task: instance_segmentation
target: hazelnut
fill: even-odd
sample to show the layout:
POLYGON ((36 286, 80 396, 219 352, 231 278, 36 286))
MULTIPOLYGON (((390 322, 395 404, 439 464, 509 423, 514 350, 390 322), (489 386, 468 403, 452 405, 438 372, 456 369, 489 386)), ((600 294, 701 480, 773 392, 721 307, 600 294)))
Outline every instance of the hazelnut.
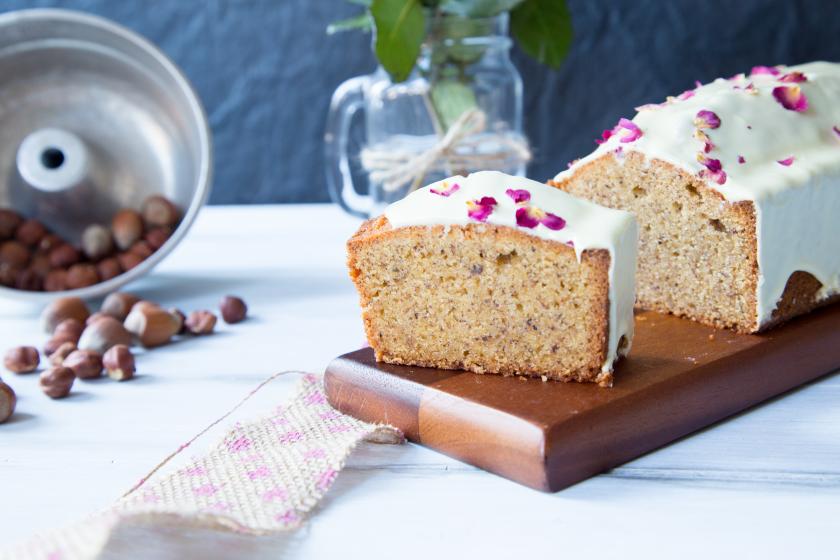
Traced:
POLYGON ((43 351, 46 356, 51 356, 64 344, 68 342, 72 344, 75 348, 75 342, 66 338, 58 337, 52 337, 44 344, 43 351))
POLYGON ((147 227, 157 227, 174 226, 178 221, 180 213, 178 209, 171 201, 164 197, 159 195, 153 195, 145 200, 142 207, 142 213, 143 219, 147 227))
POLYGON ((35 254, 30 261, 29 268, 42 279, 44 279, 53 267, 50 263, 48 256, 43 254, 35 254))
POLYGON ((171 235, 171 228, 155 227, 146 232, 144 239, 152 249, 155 251, 165 244, 171 235))
POLYGON ((205 310, 201 310, 191 312, 184 323, 188 331, 193 334, 202 335, 212 333, 216 323, 217 318, 212 312, 205 310))
POLYGON ((53 366, 61 366, 66 358, 68 356, 77 349, 76 344, 70 341, 63 341, 52 353, 48 354, 49 358, 48 359, 53 366))
POLYGON ((124 321, 134 305, 140 301, 140 298, 132 294, 124 292, 113 292, 106 297, 103 302, 100 311, 120 321, 124 321))
POLYGON ((55 328, 53 332, 53 338, 60 338, 77 343, 84 329, 84 325, 76 319, 72 318, 68 318, 60 322, 55 328))
POLYGON ((85 326, 90 326, 95 322, 105 317, 110 317, 110 316, 100 311, 92 313, 85 322, 85 326))
POLYGON ((50 265, 54 268, 66 268, 79 262, 80 258, 80 252, 74 247, 67 243, 62 243, 51 250, 49 254, 49 259, 50 265))
POLYGON ((128 347, 124 345, 115 345, 108 350, 103 357, 103 364, 109 377, 114 380, 121 381, 129 380, 134 377, 135 369, 135 360, 133 355, 128 347))
POLYGON ((44 279, 43 286, 44 290, 49 292, 62 291, 66 290, 66 285, 67 271, 63 269, 54 269, 49 271, 44 279))
POLYGON ((13 210, 5 208, 0 208, 0 239, 8 239, 14 236, 15 232, 24 220, 18 213, 13 210))
POLYGON ((136 242, 129 248, 129 252, 138 256, 143 260, 147 259, 154 252, 150 245, 144 240, 140 240, 136 242))
POLYGON ((154 347, 168 343, 171 339, 180 329, 180 325, 177 319, 167 311, 158 307, 142 306, 136 304, 125 320, 124 325, 127 330, 138 337, 141 344, 145 347, 154 347))
POLYGON ((171 308, 167 311, 175 318, 179 325, 179 328, 176 334, 183 334, 186 330, 185 324, 186 318, 185 314, 180 310, 176 308, 171 308))
POLYGON ((111 257, 102 260, 96 264, 96 267, 100 277, 101 281, 105 281, 120 275, 124 271, 116 257, 111 257))
POLYGON ((16 403, 16 396, 12 388, 4 382, 0 381, 0 423, 7 421, 12 415, 14 411, 16 403))
POLYGON ((121 322, 109 316, 103 315, 101 318, 91 323, 85 328, 77 345, 79 349, 86 350, 91 350, 100 354, 105 353, 108 349, 117 344, 130 345, 132 340, 131 333, 128 332, 121 322))
POLYGON ((15 233, 16 239, 22 243, 31 247, 38 245, 44 236, 47 235, 47 230, 40 221, 31 218, 23 221, 18 227, 15 233))
POLYGON ((28 373, 34 371, 38 366, 40 362, 39 352, 36 348, 29 346, 20 346, 8 350, 4 357, 4 366, 9 370, 16 373, 28 373))
POLYGON ((157 310, 161 309, 160 305, 154 302, 147 300, 140 300, 131 307, 130 311, 139 310, 157 310))
POLYGON ((82 379, 92 379, 100 377, 102 373, 102 358, 100 354, 96 352, 87 350, 75 350, 66 357, 63 362, 63 366, 71 369, 76 377, 82 379))
POLYGON ((12 266, 6 263, 0 262, 0 285, 10 287, 14 286, 18 273, 20 269, 18 267, 12 266))
POLYGON ((132 269, 140 264, 144 259, 140 256, 134 253, 130 252, 125 252, 117 255, 117 259, 119 264, 123 270, 127 271, 132 269))
POLYGON ((60 366, 55 366, 41 373, 39 380, 39 384, 43 392, 52 399, 59 399, 65 397, 69 394, 76 377, 73 370, 68 367, 60 366))
POLYGON ((45 332, 52 334, 59 323, 66 319, 74 319, 80 323, 83 324, 90 314, 89 310, 83 300, 77 297, 63 297, 55 300, 45 307, 41 314, 41 318, 42 326, 45 332))
POLYGON ((20 290, 33 291, 41 291, 43 283, 41 278, 35 271, 30 268, 26 268, 18 272, 15 282, 15 288, 20 290))
POLYGON ((16 267, 22 267, 28 265, 30 258, 30 251, 24 244, 13 240, 4 242, 0 246, 0 263, 4 263, 16 267))
POLYGON ((37 251, 44 254, 47 254, 60 245, 64 244, 65 242, 60 236, 50 233, 46 234, 38 244, 37 251))
POLYGON ((241 298, 229 295, 222 298, 219 306, 222 317, 226 323, 232 324, 240 322, 245 319, 247 312, 247 306, 241 298))
POLYGON ((122 251, 126 250, 143 235, 143 224, 142 219, 139 213, 130 209, 121 209, 113 217, 111 227, 113 237, 117 247, 122 251))
POLYGON ((95 266, 88 263, 81 263, 71 266, 68 270, 66 280, 66 285, 68 289, 77 289, 93 285, 99 282, 99 276, 95 266))
POLYGON ((89 225, 82 233, 81 242, 83 252, 90 260, 98 260, 109 254, 113 249, 113 242, 110 230, 103 226, 98 224, 89 225))

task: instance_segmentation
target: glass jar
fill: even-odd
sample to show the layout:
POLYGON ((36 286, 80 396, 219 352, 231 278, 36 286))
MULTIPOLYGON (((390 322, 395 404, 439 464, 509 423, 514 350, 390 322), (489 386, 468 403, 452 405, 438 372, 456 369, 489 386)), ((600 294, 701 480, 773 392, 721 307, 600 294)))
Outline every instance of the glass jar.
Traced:
POLYGON ((530 155, 522 130, 522 81, 508 54, 513 41, 508 36, 508 14, 478 19, 428 13, 427 32, 416 66, 406 81, 395 84, 381 66, 372 74, 353 78, 341 84, 334 94, 329 112, 325 137, 328 185, 333 200, 349 213, 364 217, 378 214, 387 205, 403 197, 414 189, 449 176, 487 169, 522 175, 530 155), (351 125, 359 111, 366 127, 360 154, 348 154, 351 125), (367 179, 367 196, 358 193, 351 170, 351 157, 357 157, 367 179))

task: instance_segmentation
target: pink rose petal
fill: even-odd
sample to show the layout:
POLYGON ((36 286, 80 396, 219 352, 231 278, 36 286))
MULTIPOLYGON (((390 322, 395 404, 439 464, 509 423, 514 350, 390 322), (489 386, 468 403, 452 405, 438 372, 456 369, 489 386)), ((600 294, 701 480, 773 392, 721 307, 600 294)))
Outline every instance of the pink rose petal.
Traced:
POLYGON ((537 208, 526 206, 517 209, 515 214, 517 226, 533 229, 540 223, 540 218, 539 211, 537 208))
POLYGON ((459 183, 454 183, 450 185, 447 181, 443 181, 438 187, 432 188, 429 190, 433 193, 444 197, 448 197, 452 194, 460 189, 459 183))
POLYGON ((497 205, 497 201, 492 197, 483 197, 480 199, 467 201, 467 205, 468 209, 467 213, 470 218, 484 223, 493 211, 493 207, 497 205))
POLYGON ((525 203, 530 200, 531 196, 530 191, 523 189, 507 189, 506 194, 517 204, 525 203))
POLYGON ((801 72, 795 71, 786 74, 777 79, 778 81, 788 83, 796 83, 807 82, 807 77, 801 72))
POLYGON ((722 169, 722 165, 719 159, 712 158, 708 157, 703 153, 699 153, 697 156, 697 160, 706 167, 709 171, 713 172, 717 172, 722 169))
POLYGON ((617 146, 613 151, 615 157, 620 159, 624 157, 624 153, 623 146, 617 146))
POLYGON ((716 147, 712 142, 709 136, 702 130, 698 128, 699 129, 695 129, 694 137, 704 143, 704 152, 708 153, 716 147))
POLYGON ((677 96, 678 101, 679 100, 685 100, 690 98, 694 96, 696 91, 692 90, 687 90, 677 96))
POLYGON ((739 164, 743 164, 746 162, 745 158, 741 155, 738 155, 738 162, 739 164))
POLYGON ((763 74, 775 76, 779 75, 780 71, 776 67, 760 66, 754 66, 751 71, 750 75, 759 75, 763 74))
POLYGON ((708 110, 699 110, 695 117, 694 124, 699 128, 717 129, 721 123, 720 119, 715 112, 708 110))
POLYGON ((808 102, 807 98, 799 86, 778 86, 773 89, 772 93, 774 97, 785 109, 798 112, 805 112, 808 108, 808 102))
POLYGON ((778 160, 777 163, 786 167, 789 167, 795 160, 795 156, 791 156, 782 160, 778 160))
POLYGON ((579 158, 578 158, 567 163, 567 168, 570 168, 574 166, 579 160, 579 158))
POLYGON ((556 231, 563 229, 566 225, 566 221, 562 218, 552 213, 546 212, 544 217, 541 220, 542 225, 543 225, 549 229, 556 231))
POLYGON ((625 143, 632 142, 643 136, 641 129, 636 124, 625 118, 620 118, 617 128, 623 129, 627 132, 620 138, 620 142, 625 143))
POLYGON ((607 129, 603 131, 600 139, 596 139, 595 142, 598 144, 602 144, 606 142, 615 134, 614 129, 607 129))
POLYGON ((726 181, 727 177, 726 173, 722 169, 717 171, 713 171, 706 169, 700 171, 699 176, 706 179, 713 181, 722 186, 726 181))
POLYGON ((703 84, 698 80, 695 80, 695 88, 699 88, 702 87, 703 84))

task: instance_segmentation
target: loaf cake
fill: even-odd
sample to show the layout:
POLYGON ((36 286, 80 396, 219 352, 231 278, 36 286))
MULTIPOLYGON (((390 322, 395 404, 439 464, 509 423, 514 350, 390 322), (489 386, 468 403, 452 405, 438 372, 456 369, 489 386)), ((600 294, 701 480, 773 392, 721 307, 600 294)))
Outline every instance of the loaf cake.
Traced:
POLYGON ((379 362, 569 381, 595 382, 603 386, 611 386, 614 361, 629 350, 633 331, 634 276, 638 231, 630 213, 604 208, 528 179, 489 171, 454 177, 420 189, 388 207, 382 216, 365 222, 348 242, 348 268, 360 295, 365 332, 379 362))
POLYGON ((549 183, 568 193, 635 214, 641 227, 637 277, 637 306, 686 317, 717 327, 728 327, 744 333, 757 332, 838 299, 840 292, 840 65, 818 62, 792 67, 756 67, 750 72, 702 85, 660 103, 638 107, 634 120, 621 119, 615 128, 604 132, 594 153, 573 163, 549 183))

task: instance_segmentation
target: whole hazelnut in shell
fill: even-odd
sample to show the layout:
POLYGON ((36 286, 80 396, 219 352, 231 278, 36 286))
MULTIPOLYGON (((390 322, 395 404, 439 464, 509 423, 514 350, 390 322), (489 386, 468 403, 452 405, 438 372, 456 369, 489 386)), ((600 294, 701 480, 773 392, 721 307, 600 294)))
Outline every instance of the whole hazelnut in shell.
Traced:
POLYGON ((140 301, 140 298, 132 294, 124 292, 113 292, 105 298, 99 311, 111 316, 123 322, 134 305, 140 301))
POLYGON ((0 381, 0 424, 6 421, 11 417, 14 412, 16 404, 16 395, 12 388, 4 382, 0 381))
POLYGON ((39 383, 40 387, 45 394, 51 398, 58 399, 66 397, 70 392, 76 376, 71 368, 62 366, 56 366, 42 372, 39 379, 39 383))
POLYGON ((78 342, 85 327, 81 322, 73 318, 69 318, 61 321, 55 328, 52 333, 54 338, 61 338, 76 343, 78 342))
POLYGON ((111 230, 116 245, 121 251, 125 251, 143 235, 144 228, 142 218, 139 213, 131 209, 121 209, 112 218, 111 230))
POLYGON ((90 315, 90 311, 85 303, 81 298, 75 297, 63 297, 55 300, 46 306, 42 312, 41 317, 41 321, 43 329, 47 333, 52 334, 59 323, 66 319, 74 319, 82 325, 90 315))
POLYGON ((134 306, 124 322, 125 328, 137 337, 142 345, 148 348, 162 345, 168 343, 171 339, 181 328, 180 322, 169 312, 156 306, 151 305, 141 306, 140 302, 134 306))
POLYGON ((174 226, 178 222, 180 213, 177 207, 168 199, 159 195, 154 195, 147 198, 144 202, 142 208, 142 214, 144 222, 149 228, 174 226))
POLYGON ((91 224, 83 231, 81 239, 82 250, 87 257, 92 260, 98 260, 108 255, 113 249, 113 242, 110 230, 99 224, 91 224))
POLYGON ((103 315, 99 319, 89 324, 84 330, 78 342, 78 348, 84 350, 90 350, 103 355, 107 350, 116 345, 130 345, 132 340, 131 333, 125 328, 121 322, 108 315, 103 315))

